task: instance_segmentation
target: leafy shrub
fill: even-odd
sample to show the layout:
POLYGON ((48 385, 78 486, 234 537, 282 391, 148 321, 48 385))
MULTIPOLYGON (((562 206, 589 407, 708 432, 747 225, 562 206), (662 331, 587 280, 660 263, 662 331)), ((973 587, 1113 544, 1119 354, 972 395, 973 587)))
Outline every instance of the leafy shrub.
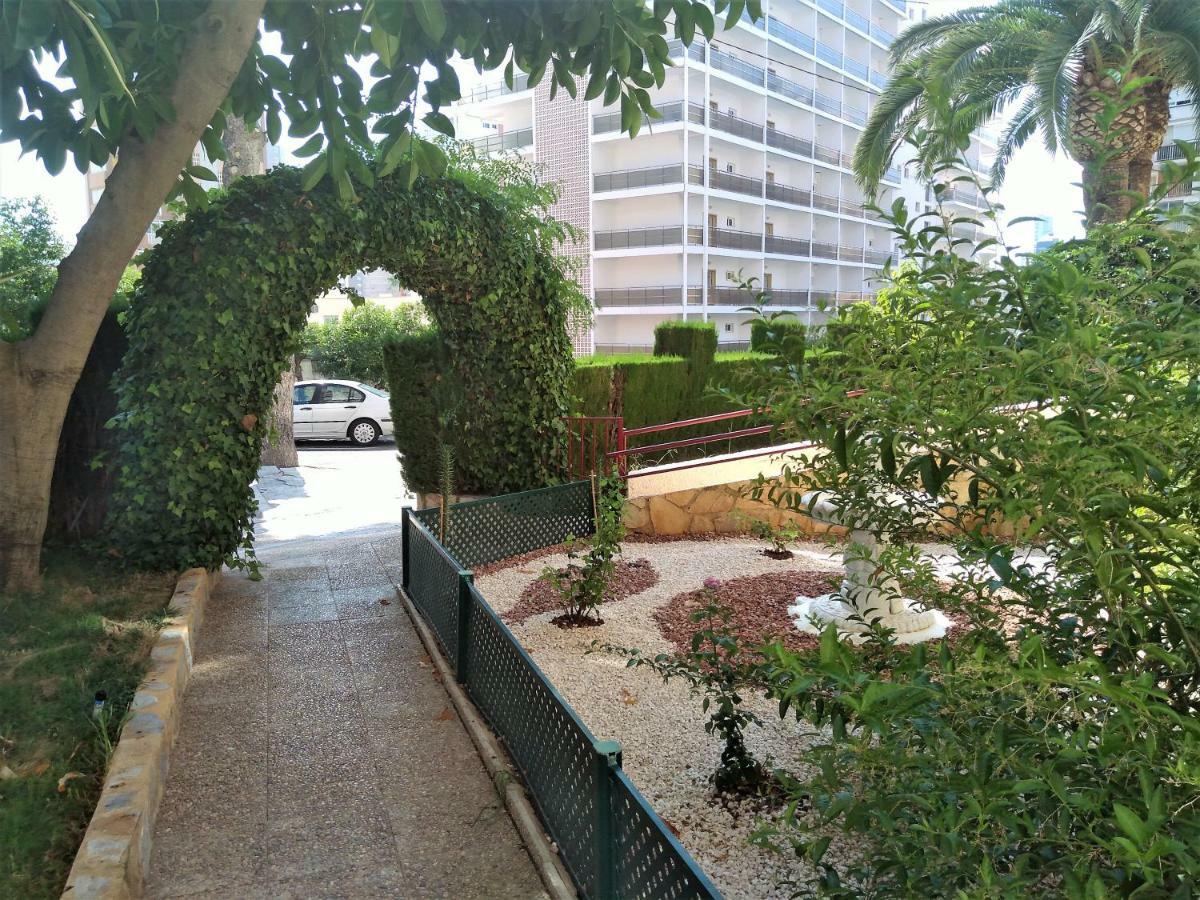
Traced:
POLYGON ((48 299, 57 280, 57 265, 67 251, 56 229, 53 217, 40 196, 29 199, 0 199, 0 340, 16 342, 32 332, 32 316, 34 307, 48 299))
POLYGON ((793 317, 781 313, 769 318, 758 318, 752 321, 750 347, 752 351, 784 354, 791 358, 802 359, 807 332, 806 326, 793 317))
MULTIPOLYGON (((1200 720, 1200 389, 1200 314, 1190 273, 1200 268, 1200 215, 1145 210, 1126 223, 1101 227, 1065 249, 985 268, 946 247, 957 218, 940 210, 911 222, 900 205, 893 215, 905 255, 919 262, 895 272, 879 306, 847 308, 803 371, 776 364, 762 384, 780 428, 817 438, 831 449, 763 494, 792 509, 808 486, 825 487, 852 518, 868 520, 907 550, 931 520, 953 533, 962 566, 942 573, 937 605, 968 625, 937 649, 894 647, 889 635, 876 633, 862 650, 851 650, 828 631, 816 656, 771 649, 765 677, 781 709, 829 730, 829 740, 811 750, 809 772, 792 782, 791 826, 773 834, 820 868, 811 889, 831 896, 1188 896, 1200 878, 1200 720), (857 861, 839 865, 824 859, 833 827, 855 833, 865 845, 857 861), (846 384, 870 386, 862 397, 846 398, 846 384), (903 504, 877 502, 879 496, 903 497, 903 504), (1016 549, 1034 544, 1039 558, 1016 549)), ((910 597, 924 584, 900 571, 899 586, 910 597)))
POLYGON ((637 649, 594 643, 590 651, 602 651, 625 657, 627 667, 646 667, 660 675, 665 682, 680 678, 687 683, 692 692, 703 696, 702 708, 708 717, 704 727, 707 733, 717 735, 724 743, 719 765, 709 778, 720 793, 758 794, 772 782, 771 774, 745 745, 745 728, 762 723, 756 713, 744 705, 744 695, 761 688, 762 661, 756 649, 747 647, 730 624, 731 612, 713 601, 713 590, 720 585, 715 579, 706 579, 704 589, 709 601, 690 618, 698 626, 687 652, 647 656, 637 649))
POLYGON ((785 522, 775 526, 768 521, 759 518, 747 517, 750 533, 755 537, 768 543, 769 547, 763 553, 777 559, 789 559, 793 557, 792 551, 788 549, 788 545, 794 543, 802 533, 795 523, 785 522))
POLYGON ((545 568, 540 577, 551 584, 560 595, 564 610, 560 621, 567 625, 600 624, 598 612, 615 570, 615 558, 620 552, 620 544, 626 533, 624 522, 624 499, 620 480, 615 476, 602 476, 594 479, 595 530, 581 564, 575 561, 579 559, 578 544, 572 539, 568 539, 567 546, 568 563, 564 569, 545 568))
POLYGON ((406 304, 390 310, 378 304, 365 302, 344 312, 336 323, 308 324, 302 337, 302 352, 312 359, 317 369, 326 377, 361 381, 381 388, 387 383, 384 361, 384 347, 404 336, 428 329, 429 325, 420 304, 406 304))

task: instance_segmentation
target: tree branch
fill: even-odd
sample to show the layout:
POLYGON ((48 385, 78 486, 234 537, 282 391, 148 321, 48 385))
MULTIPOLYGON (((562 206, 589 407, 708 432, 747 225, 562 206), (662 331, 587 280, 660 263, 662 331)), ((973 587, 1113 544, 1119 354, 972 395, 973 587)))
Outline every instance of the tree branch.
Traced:
POLYGON ((17 346, 28 374, 36 381, 69 380, 72 386, 90 351, 97 330, 121 276, 207 126, 225 98, 246 59, 255 36, 265 0, 215 0, 198 19, 182 58, 171 99, 176 120, 161 123, 148 141, 139 140, 132 132, 121 144, 116 163, 97 206, 79 233, 75 249, 59 264, 59 276, 44 315, 34 335, 17 346))

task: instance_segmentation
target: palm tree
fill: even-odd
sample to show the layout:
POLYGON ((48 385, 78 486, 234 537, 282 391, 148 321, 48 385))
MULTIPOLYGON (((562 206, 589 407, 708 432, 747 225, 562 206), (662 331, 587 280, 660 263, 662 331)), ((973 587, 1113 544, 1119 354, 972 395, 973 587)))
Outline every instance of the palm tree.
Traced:
POLYGON ((1123 218, 1131 205, 1126 190, 1148 195, 1153 159, 1169 125, 1169 93, 1179 87, 1200 100, 1200 0, 1002 0, 994 5, 974 7, 914 24, 892 44, 893 76, 873 110, 855 154, 855 173, 866 190, 873 190, 900 145, 919 128, 944 124, 949 109, 955 124, 969 131, 1011 108, 1013 113, 999 144, 991 179, 998 185, 1014 152, 1038 132, 1051 152, 1062 149, 1084 165, 1085 204, 1089 223, 1123 218))

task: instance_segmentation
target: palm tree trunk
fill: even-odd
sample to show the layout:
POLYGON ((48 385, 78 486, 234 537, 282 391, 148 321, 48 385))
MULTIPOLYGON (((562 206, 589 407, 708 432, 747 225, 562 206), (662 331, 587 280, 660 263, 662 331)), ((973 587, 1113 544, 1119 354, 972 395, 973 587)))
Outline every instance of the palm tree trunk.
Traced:
POLYGON ((1131 206, 1130 198, 1127 194, 1129 187, 1130 164, 1127 157, 1115 157, 1105 161, 1085 162, 1083 174, 1084 200, 1088 227, 1122 220, 1128 216, 1131 206))
POLYGON ((1151 189, 1153 168, 1153 156, 1139 156, 1129 161, 1128 184, 1129 190, 1138 194, 1143 198, 1148 197, 1151 189))

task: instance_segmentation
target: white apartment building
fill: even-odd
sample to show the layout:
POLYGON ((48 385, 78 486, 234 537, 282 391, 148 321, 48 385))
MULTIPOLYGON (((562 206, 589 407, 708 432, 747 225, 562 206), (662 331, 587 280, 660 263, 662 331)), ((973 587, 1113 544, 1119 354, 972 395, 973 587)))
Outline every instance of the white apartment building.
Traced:
MULTIPOLYGON (((1163 145, 1157 152, 1155 161, 1174 160, 1183 160, 1183 154, 1175 142, 1180 140, 1195 144, 1200 141, 1200 110, 1197 105, 1200 98, 1193 97, 1182 91, 1176 91, 1171 98, 1171 115, 1169 128, 1163 145)), ((1194 182, 1190 185, 1181 184, 1171 188, 1168 196, 1163 202, 1167 207, 1189 203, 1200 203, 1200 182, 1194 182)))
MULTIPOLYGON (((894 249, 890 230, 867 210, 850 168, 856 142, 887 76, 887 47, 907 20, 906 0, 763 0, 765 18, 751 24, 748 16, 707 45, 701 40, 686 49, 677 41, 670 44, 675 66, 651 98, 662 119, 645 122, 637 139, 620 132, 620 113, 595 101, 571 100, 563 90, 550 102, 547 78, 532 91, 520 75, 511 90, 501 82, 480 86, 456 109, 461 135, 484 134, 476 142, 484 150, 516 150, 538 161, 545 178, 560 182, 564 192, 555 214, 578 227, 588 241, 574 251, 582 266, 581 284, 595 302, 594 324, 575 335, 577 352, 636 350, 652 346, 654 325, 669 318, 714 321, 721 343, 733 348, 748 341, 747 295, 737 284, 752 276, 771 292, 770 309, 787 309, 812 325, 825 321, 828 309, 873 295, 875 277, 894 249)), ((903 194, 912 204, 924 201, 927 190, 898 164, 887 173, 877 202, 884 207, 903 194)), ((977 192, 957 185, 946 198, 966 215, 978 210, 977 192)), ((987 148, 971 148, 982 171, 990 165, 987 148)))

